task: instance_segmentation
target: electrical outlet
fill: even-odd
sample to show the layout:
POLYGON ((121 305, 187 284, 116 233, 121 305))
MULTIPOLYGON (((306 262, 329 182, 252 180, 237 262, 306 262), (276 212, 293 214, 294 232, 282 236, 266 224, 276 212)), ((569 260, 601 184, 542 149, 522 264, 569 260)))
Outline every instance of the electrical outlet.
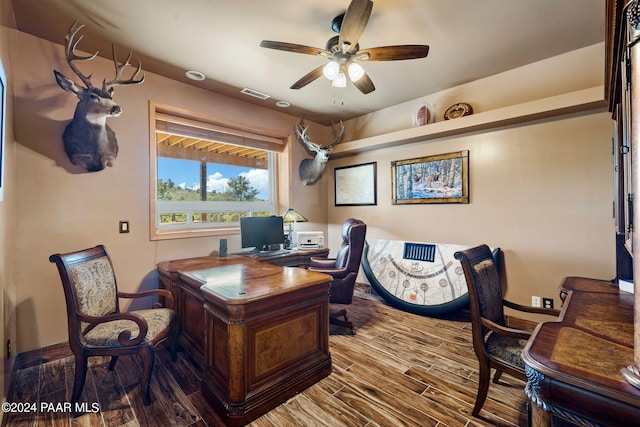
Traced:
POLYGON ((541 302, 541 297, 537 296, 532 296, 531 303, 532 307, 542 307, 541 302))
POLYGON ((554 303, 552 298, 543 298, 543 307, 549 309, 553 309, 554 307, 554 303))

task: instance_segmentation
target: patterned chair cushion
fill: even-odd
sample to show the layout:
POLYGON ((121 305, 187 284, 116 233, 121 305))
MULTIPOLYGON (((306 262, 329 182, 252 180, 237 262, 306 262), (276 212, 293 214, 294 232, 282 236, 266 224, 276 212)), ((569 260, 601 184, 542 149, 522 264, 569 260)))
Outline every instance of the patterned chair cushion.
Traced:
POLYGON ((488 351, 491 356, 507 363, 524 371, 525 369, 525 365, 521 355, 527 341, 523 339, 517 339, 503 336, 495 333, 491 333, 486 342, 486 346, 488 351))
MULTIPOLYGON (((134 322, 130 320, 118 320, 116 321, 101 323, 84 335, 84 337, 89 347, 109 347, 122 346, 118 341, 118 335, 125 330, 130 330, 132 339, 138 336, 139 330, 138 325, 134 322)), ((174 314, 173 310, 164 308, 140 310, 132 312, 140 316, 147 321, 148 331, 144 341, 151 341, 169 324, 174 314)))
MULTIPOLYGON (((102 256, 71 266, 72 277, 77 296, 78 309, 82 314, 99 317, 116 312, 116 297, 117 293, 114 273, 111 264, 106 256, 102 256)), ((82 328, 84 330, 88 324, 83 323, 82 328)))

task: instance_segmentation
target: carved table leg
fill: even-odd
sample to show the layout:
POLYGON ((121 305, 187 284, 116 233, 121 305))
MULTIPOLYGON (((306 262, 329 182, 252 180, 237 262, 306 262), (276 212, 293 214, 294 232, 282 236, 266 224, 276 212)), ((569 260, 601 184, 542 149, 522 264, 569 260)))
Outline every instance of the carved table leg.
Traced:
POLYGON ((532 403, 531 408, 531 412, 530 427, 546 427, 551 426, 551 414, 540 407, 532 403))
POLYGON ((548 408, 545 402, 539 397, 540 385, 544 379, 543 375, 527 365, 525 369, 527 377, 527 384, 525 388, 525 393, 530 401, 530 414, 529 427, 546 427, 551 426, 552 414, 544 408, 548 408))

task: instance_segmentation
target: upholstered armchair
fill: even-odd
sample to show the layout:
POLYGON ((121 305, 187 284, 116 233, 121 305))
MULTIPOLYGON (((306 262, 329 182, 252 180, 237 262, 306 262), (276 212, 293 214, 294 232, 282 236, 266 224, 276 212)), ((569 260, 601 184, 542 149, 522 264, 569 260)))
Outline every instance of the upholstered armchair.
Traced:
POLYGON ((487 245, 481 245, 476 247, 457 252, 454 257, 461 262, 467 284, 472 318, 472 331, 473 347, 479 362, 479 373, 478 390, 472 414, 477 417, 487 397, 492 367, 495 371, 493 382, 497 384, 503 372, 522 380, 526 380, 525 367, 521 354, 532 331, 511 327, 507 324, 504 312, 504 306, 521 312, 544 314, 558 316, 558 310, 524 306, 504 300, 500 273, 490 249, 487 245))
MULTIPOLYGON (((309 270, 316 271, 331 275, 333 279, 330 290, 330 303, 343 304, 351 304, 357 275, 359 270, 366 237, 366 224, 358 219, 350 218, 342 225, 342 234, 343 242, 335 258, 311 258, 309 270)), ((330 322, 350 329, 351 333, 355 333, 353 323, 349 321, 345 309, 330 313, 330 322)))
POLYGON ((104 246, 100 245, 92 248, 70 253, 50 255, 49 261, 57 265, 64 290, 67 308, 69 343, 75 359, 75 376, 71 401, 76 402, 79 398, 85 382, 88 358, 92 356, 111 356, 109 369, 113 371, 119 355, 136 354, 140 356, 143 366, 141 383, 145 406, 150 403, 150 379, 154 364, 154 348, 161 342, 169 340, 171 355, 176 360, 175 346, 177 337, 176 316, 172 308, 174 299, 168 290, 156 289, 135 293, 126 293, 118 291, 113 266, 104 246), (167 307, 163 307, 160 303, 154 304, 154 308, 121 313, 119 306, 119 298, 136 298, 160 296, 167 307))

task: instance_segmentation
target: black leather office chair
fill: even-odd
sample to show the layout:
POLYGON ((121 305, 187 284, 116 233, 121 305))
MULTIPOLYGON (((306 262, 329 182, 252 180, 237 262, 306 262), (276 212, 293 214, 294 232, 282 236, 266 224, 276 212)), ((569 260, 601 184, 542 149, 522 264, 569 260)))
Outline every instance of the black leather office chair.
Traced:
MULTIPOLYGON (((343 304, 351 304, 357 275, 359 270, 366 237, 366 224, 361 220, 350 218, 342 226, 343 243, 337 254, 336 258, 311 258, 309 269, 331 275, 333 279, 330 290, 330 303, 343 304)), ((350 329, 351 333, 355 333, 353 322, 348 320, 346 309, 330 312, 330 322, 350 329), (342 316, 344 320, 339 319, 342 316)))

